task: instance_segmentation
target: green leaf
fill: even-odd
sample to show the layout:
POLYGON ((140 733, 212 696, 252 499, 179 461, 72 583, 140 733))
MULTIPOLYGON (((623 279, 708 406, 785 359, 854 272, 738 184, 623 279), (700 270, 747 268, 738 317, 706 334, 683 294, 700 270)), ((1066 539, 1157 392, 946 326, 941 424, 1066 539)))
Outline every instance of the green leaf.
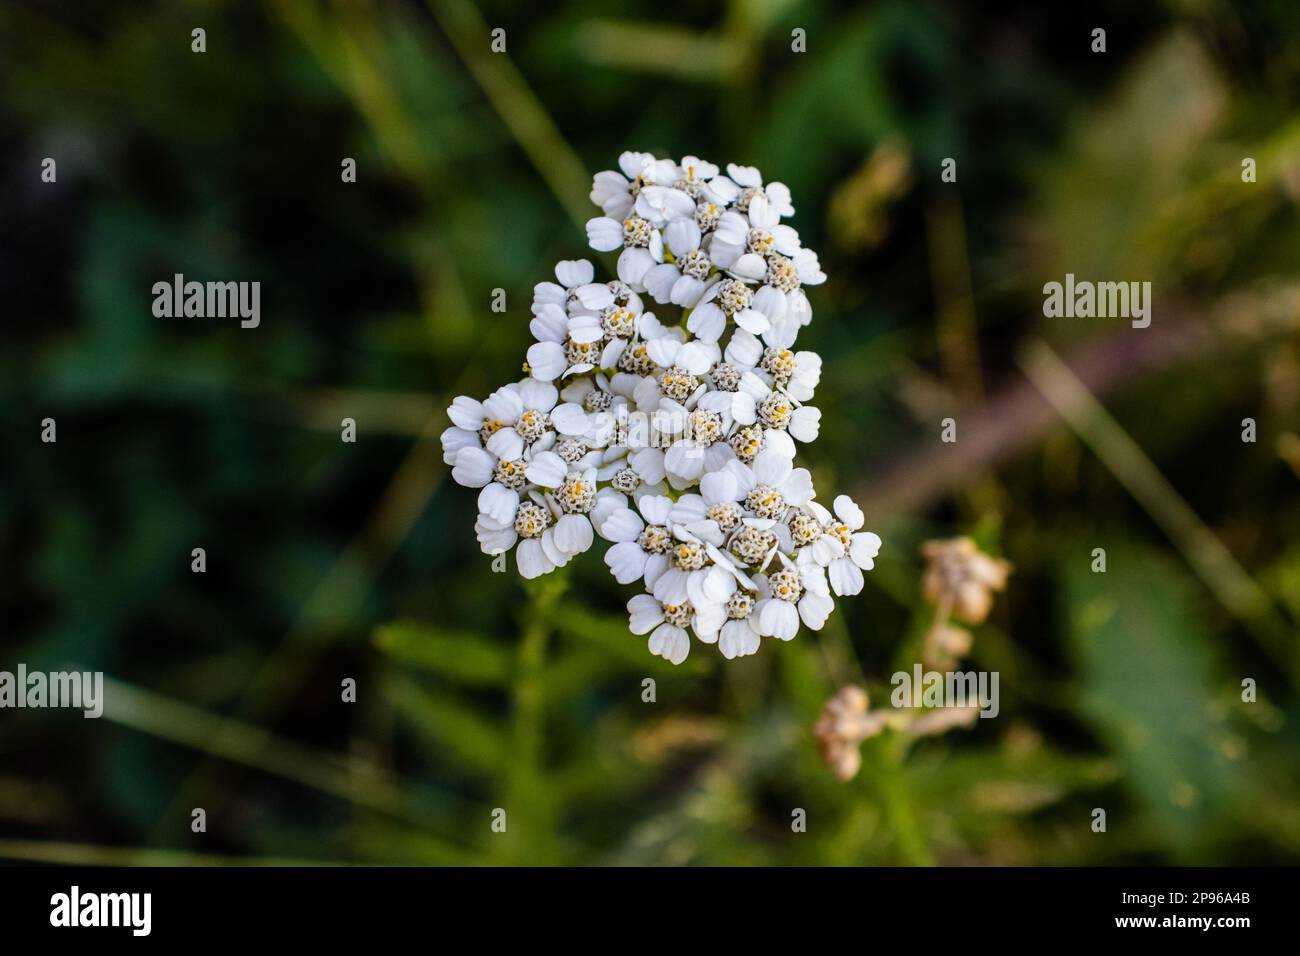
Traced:
POLYGON ((413 724, 421 736, 431 742, 435 750, 470 768, 492 776, 499 775, 507 765, 512 752, 508 735, 488 718, 482 715, 469 704, 457 699, 446 692, 431 694, 409 679, 396 678, 388 686, 388 698, 403 716, 413 724))
POLYGON ((551 613, 551 619, 557 631, 566 636, 577 638, 610 654, 615 655, 617 659, 647 674, 655 676, 697 674, 709 670, 709 663, 699 651, 703 647, 697 643, 692 647, 692 654, 680 665, 675 666, 649 653, 646 646, 647 637, 634 635, 629 632, 626 618, 594 613, 576 605, 566 603, 558 606, 551 613))
POLYGON ((1225 813, 1237 771, 1211 743, 1216 729, 1212 723, 1213 679, 1208 637, 1199 594, 1184 572, 1156 553, 1119 546, 1107 547, 1108 571, 1091 573, 1086 547, 1079 546, 1082 558, 1069 562, 1066 574, 1069 637, 1081 669, 1084 688, 1082 711, 1119 760, 1124 782, 1148 813, 1141 823, 1110 817, 1111 828, 1127 823, 1156 829, 1175 852, 1192 855, 1206 837, 1205 829, 1225 813))
POLYGON ((415 622, 401 621, 379 627, 374 634, 375 644, 397 662, 411 665, 461 683, 482 686, 503 686, 509 683, 514 669, 514 653, 488 636, 468 631, 454 631, 415 622))

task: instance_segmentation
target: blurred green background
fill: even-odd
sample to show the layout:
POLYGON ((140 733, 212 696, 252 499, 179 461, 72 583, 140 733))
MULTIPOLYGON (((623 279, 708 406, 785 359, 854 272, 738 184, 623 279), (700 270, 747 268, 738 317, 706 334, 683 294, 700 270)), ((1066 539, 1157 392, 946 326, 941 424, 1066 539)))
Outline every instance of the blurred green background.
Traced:
POLYGON ((283 3, 9 2, 0 7, 0 281, 7 306, 0 366, 0 666, 101 668, 111 680, 104 719, 57 711, 0 713, 0 858, 120 862, 345 861, 452 864, 1223 864, 1300 862, 1300 652, 1300 230, 1300 10, 1288 3, 1102 3, 1084 17, 1051 4, 736 2, 703 4, 398 2, 283 3), (474 493, 451 482, 436 439, 453 395, 482 395, 520 373, 532 285, 584 250, 590 176, 628 149, 755 165, 793 189, 797 227, 829 273, 800 344, 824 354, 822 438, 804 454, 819 487, 853 492, 886 545, 862 595, 841 601, 826 630, 730 663, 699 643, 679 669, 650 657, 597 550, 534 586, 492 571, 473 538, 474 493), (912 662, 928 614, 920 598, 920 542, 963 532, 1016 565, 1009 587, 976 635, 969 666, 1001 672, 1001 716, 930 740, 887 734, 866 742, 862 773, 843 785, 821 765, 809 728, 839 686, 860 682, 884 705, 889 673, 912 662), (1041 286, 1069 272, 1082 279, 1152 281, 1156 308, 1148 330, 1114 319, 1043 319, 1041 286), (262 324, 153 318, 151 285, 173 275, 262 282, 262 324), (57 419, 58 444, 39 443, 43 417, 57 419), (208 572, 190 573, 191 548, 207 549, 208 572), (488 50, 493 27, 506 29, 507 55, 488 50), (357 444, 339 442, 342 418, 357 420, 357 444), (342 157, 357 159, 358 182, 340 182, 342 157), (958 442, 938 441, 944 417, 957 419, 958 442), (58 159, 57 183, 39 181, 45 156, 58 159), (958 183, 939 181, 944 157, 957 160, 958 183), (490 312, 492 289, 507 290, 508 313, 490 312), (1091 832, 1092 808, 1107 809, 1108 832, 1091 832), (190 832, 193 807, 207 810, 207 833, 190 832), (207 53, 190 52, 193 28, 207 30, 207 53), (1107 549, 1107 574, 1089 571, 1096 547, 1107 549), (1092 28, 1107 29, 1107 52, 1092 53, 1092 28), (1242 158, 1257 160, 1257 182, 1241 182, 1242 158), (657 703, 641 702, 643 678, 657 680, 657 703), (358 681, 357 703, 339 701, 347 677, 358 681), (807 833, 791 832, 793 809, 807 810, 807 833), (489 828, 496 807, 508 811, 507 833, 489 828), (793 29, 806 30, 807 53, 791 52, 793 29))

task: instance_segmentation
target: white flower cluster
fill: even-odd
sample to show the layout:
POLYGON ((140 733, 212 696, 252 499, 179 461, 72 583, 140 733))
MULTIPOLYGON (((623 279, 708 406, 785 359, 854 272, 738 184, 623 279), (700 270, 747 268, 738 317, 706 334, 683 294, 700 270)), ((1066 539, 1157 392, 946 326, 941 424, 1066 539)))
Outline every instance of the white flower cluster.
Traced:
POLYGON ((815 352, 792 350, 797 335, 813 314, 803 288, 825 281, 817 256, 783 220, 795 213, 787 187, 765 182, 756 168, 729 165, 724 176, 716 165, 688 156, 679 163, 627 151, 616 170, 595 175, 591 197, 604 213, 586 224, 591 247, 604 253, 620 249, 616 280, 598 283, 586 260, 559 262, 554 281, 536 285, 526 379, 499 389, 482 401, 459 396, 448 410, 453 426, 442 434, 444 457, 459 484, 480 489, 476 529, 483 552, 496 556, 515 548, 517 568, 526 579, 547 573, 591 547, 597 535, 611 543, 604 558, 618 582, 644 588, 628 602, 631 632, 649 636, 650 651, 676 664, 688 657, 691 632, 729 659, 757 652, 762 637, 793 639, 801 623, 819 630, 833 609, 832 595, 858 594, 881 544, 852 500, 841 494, 829 510, 817 501, 808 469, 793 467, 796 442, 811 442, 818 434, 821 412, 811 404, 822 362, 815 352), (669 325, 648 309, 645 297, 677 314, 669 325))

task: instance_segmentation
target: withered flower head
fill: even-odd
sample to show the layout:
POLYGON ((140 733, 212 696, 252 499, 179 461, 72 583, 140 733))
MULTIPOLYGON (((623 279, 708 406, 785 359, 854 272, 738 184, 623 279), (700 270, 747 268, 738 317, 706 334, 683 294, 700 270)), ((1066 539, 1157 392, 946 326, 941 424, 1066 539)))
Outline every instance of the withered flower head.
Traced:
POLYGON ((954 668, 961 659, 970 653, 973 643, 973 636, 967 629, 949 624, 940 624, 927 634, 925 649, 925 661, 938 670, 948 670, 954 668))
POLYGON ((982 553, 970 537, 961 537, 953 539, 928 541, 923 545, 922 552, 926 560, 923 584, 926 599, 937 605, 947 605, 956 616, 971 623, 980 623, 987 617, 992 605, 994 593, 1003 590, 1012 567, 1007 561, 982 553))
POLYGON ((861 765, 859 747, 862 741, 881 732, 884 725, 884 716, 868 712, 869 702, 865 691, 855 686, 846 686, 828 701, 813 729, 823 758, 839 779, 847 781, 856 775, 861 765))

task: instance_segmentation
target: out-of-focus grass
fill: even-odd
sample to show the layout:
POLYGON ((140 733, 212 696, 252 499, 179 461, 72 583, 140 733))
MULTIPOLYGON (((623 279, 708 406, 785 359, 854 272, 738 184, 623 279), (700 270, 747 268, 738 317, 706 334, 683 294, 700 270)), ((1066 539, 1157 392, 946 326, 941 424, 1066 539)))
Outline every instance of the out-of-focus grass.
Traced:
POLYGON ((8 140, 0 223, 20 265, 0 271, 13 312, 0 378, 7 455, 0 483, 2 665, 80 661, 118 676, 108 721, 26 716, 0 725, 0 857, 176 865, 289 859, 447 863, 706 863, 761 864, 1272 862, 1300 859, 1294 688, 1300 504, 1288 441, 1300 419, 1300 351, 1294 278, 1300 150, 1294 118, 1297 22, 1292 12, 1113 10, 1105 60, 1087 52, 1087 29, 1064 10, 994 12, 977 5, 729 3, 725 10, 576 3, 555 10, 450 0, 327 5, 275 0, 261 7, 11 4, 0 10, 0 127, 8 140), (886 546, 862 596, 843 600, 826 630, 728 664, 702 644, 675 669, 626 632, 623 590, 593 553, 533 587, 492 571, 473 540, 473 493, 447 482, 435 440, 450 396, 485 393, 520 370, 531 290, 557 259, 583 256, 589 171, 612 167, 623 148, 754 164, 795 191, 796 225, 830 274, 801 345, 824 354, 822 437, 806 456, 819 485, 906 504, 868 517, 886 546), (917 584, 922 540, 968 530, 1017 564, 1009 592, 976 635, 971 665, 1001 672, 1002 715, 935 739, 889 735, 867 742, 860 777, 841 785, 820 765, 808 728, 839 685, 860 682, 882 706, 892 670, 910 664, 925 613, 917 584), (152 320, 147 289, 175 273, 263 281, 265 318, 259 330, 152 320), (1040 286, 1069 270, 1086 279, 1153 279, 1157 306, 1151 337, 1103 320, 1043 321, 1040 286), (1027 383, 1015 358, 1032 335, 1078 370, 1032 363, 1027 383), (59 183, 42 187, 33 173, 43 155, 59 156, 59 183), (1060 400, 1072 374, 1095 390, 1082 405, 1060 400), (34 442, 43 416, 59 419, 58 445, 34 442), (958 445, 939 446, 938 421, 957 417, 958 445), (1112 554, 1105 576, 1086 571, 1096 546, 1112 554), (189 29, 207 28, 209 53, 189 53, 189 29), (191 807, 209 809, 208 833, 189 832, 191 807), (337 441, 341 418, 357 419, 358 444, 337 441), (1106 837, 1088 828, 1094 806, 1109 809, 1106 837), (208 573, 189 573, 193 546, 208 549, 208 573), (358 183, 338 181, 343 156, 357 158, 358 183), (506 29, 508 53, 490 52, 488 29, 506 29), (1244 416, 1258 419, 1259 443, 1239 441, 1244 416), (1241 157, 1257 159, 1258 182, 1240 183, 1241 157), (1258 681, 1260 701, 1240 703, 1241 678, 1258 681), (943 158, 958 159, 958 183, 939 182, 943 158), (345 677, 358 680, 357 704, 339 701, 345 677), (487 309, 495 288, 508 294, 504 317, 487 309), (790 52, 793 28, 806 30, 808 53, 790 52))

